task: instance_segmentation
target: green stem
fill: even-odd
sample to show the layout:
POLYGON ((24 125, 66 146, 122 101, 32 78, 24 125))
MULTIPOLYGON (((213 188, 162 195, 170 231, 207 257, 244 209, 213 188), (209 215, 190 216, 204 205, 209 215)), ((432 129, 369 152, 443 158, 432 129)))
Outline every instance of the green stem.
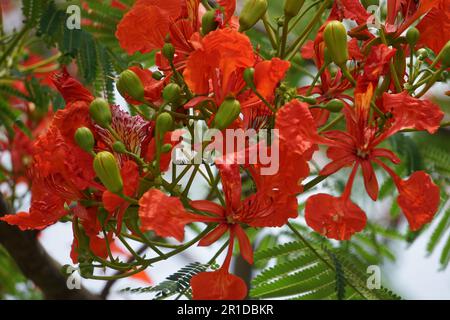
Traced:
POLYGON ((315 85, 320 77, 323 73, 327 67, 327 65, 328 64, 324 63, 317 74, 316 75, 313 80, 306 94, 306 96, 310 96, 313 89, 314 89, 315 85))
POLYGON ((345 115, 341 114, 340 115, 336 117, 336 118, 326 125, 321 128, 320 128, 318 132, 321 133, 326 131, 332 128, 333 127, 345 117, 343 116, 345 115))
POLYGON ((283 59, 285 55, 286 47, 287 43, 287 39, 289 30, 289 23, 292 17, 288 16, 285 16, 284 22, 283 24, 281 40, 279 48, 279 57, 283 59))
POLYGON ((263 24, 266 30, 268 37, 273 48, 276 49, 277 47, 277 45, 276 36, 272 27, 270 24, 269 19, 267 12, 266 12, 264 16, 262 18, 263 24))
POLYGON ((303 32, 291 46, 287 54, 287 60, 291 60, 296 54, 306 40, 309 34, 310 33, 317 22, 320 21, 322 14, 328 6, 328 2, 330 1, 325 0, 320 7, 313 18, 305 28, 303 32))
POLYGON ((297 16, 294 22, 292 23, 290 29, 289 27, 289 32, 291 32, 301 20, 309 10, 316 6, 318 4, 322 2, 324 0, 319 0, 309 5, 301 14, 297 16))
MULTIPOLYGON (((402 87, 400 82, 399 77, 395 68, 393 61, 390 61, 389 65, 392 78, 393 78, 395 87, 397 92, 401 92, 402 91, 402 87)), ((384 32, 381 28, 380 30, 380 37, 383 44, 388 45, 384 32)))
POLYGON ((16 36, 12 42, 8 47, 0 58, 0 65, 4 62, 11 53, 17 46, 17 45, 22 38, 26 35, 29 30, 30 27, 27 25, 25 25, 22 29, 16 36))

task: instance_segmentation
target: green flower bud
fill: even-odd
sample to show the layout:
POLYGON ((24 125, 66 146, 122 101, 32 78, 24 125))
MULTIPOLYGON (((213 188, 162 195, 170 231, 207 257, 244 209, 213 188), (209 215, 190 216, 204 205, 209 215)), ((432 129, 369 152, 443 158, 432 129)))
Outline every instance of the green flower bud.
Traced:
POLYGON ((120 141, 116 141, 114 142, 112 147, 115 152, 120 153, 126 153, 127 151, 126 146, 120 141))
POLYGON ((340 112, 344 107, 344 103, 340 100, 336 99, 332 99, 324 106, 324 110, 325 109, 331 112, 340 112))
POLYGON ((162 95, 165 102, 170 103, 175 103, 179 101, 181 94, 181 89, 179 85, 174 83, 169 83, 164 89, 162 95))
POLYGON ((164 77, 164 76, 160 71, 156 71, 152 73, 152 78, 158 81, 163 79, 164 77))
POLYGON ((74 138, 78 146, 82 149, 87 152, 92 152, 95 144, 95 140, 93 135, 90 129, 86 127, 81 127, 77 129, 75 133, 74 138))
POLYGON ((156 131, 157 135, 161 138, 163 137, 165 133, 171 131, 173 127, 173 120, 172 116, 168 113, 164 112, 159 115, 158 116, 156 120, 156 131))
POLYGON ((420 33, 418 29, 414 27, 413 27, 409 29, 406 34, 406 39, 409 45, 411 46, 415 46, 420 37, 420 33))
POLYGON ((116 85, 118 90, 120 94, 124 97, 128 96, 135 100, 140 101, 144 101, 144 88, 142 83, 140 79, 134 71, 130 70, 124 70, 120 75, 116 85))
POLYGON ((170 43, 165 43, 162 49, 162 53, 165 58, 170 62, 172 62, 175 54, 175 50, 174 46, 170 43))
POLYGON ((294 17, 299 14, 300 11, 305 1, 303 0, 286 0, 285 3, 284 8, 284 12, 285 16, 290 18, 294 17))
POLYGON ((307 103, 311 105, 313 105, 317 103, 317 99, 311 96, 302 96, 301 95, 300 100, 307 103))
POLYGON ((102 151, 97 154, 94 159, 93 166, 95 172, 97 176, 106 188, 110 191, 114 193, 118 193, 122 191, 123 187, 123 183, 119 168, 114 155, 106 151, 102 151))
POLYGON ((216 30, 219 24, 216 20, 216 10, 213 9, 208 11, 203 15, 202 20, 202 35, 206 35, 210 32, 216 30))
POLYGON ((246 31, 252 27, 263 17, 267 10, 268 5, 267 0, 247 0, 244 5, 240 15, 239 20, 240 26, 239 31, 242 32, 246 31))
POLYGON ((331 58, 339 67, 344 68, 349 56, 348 54, 347 33, 345 27, 340 21, 335 20, 328 23, 324 30, 323 36, 331 58))
POLYGON ((161 152, 163 153, 167 153, 171 151, 172 147, 173 146, 169 143, 165 144, 161 147, 161 152))
POLYGON ((101 98, 97 98, 91 102, 89 109, 89 113, 92 119, 100 126, 104 128, 106 128, 111 124, 112 118, 111 110, 109 104, 105 99, 101 98))
POLYGON ((450 41, 448 41, 439 54, 441 58, 440 57, 441 62, 444 67, 450 67, 450 41))
POLYGON ((253 88, 255 88, 254 78, 255 70, 254 68, 246 68, 243 74, 243 78, 248 87, 253 88))
POLYGON ((239 101, 233 98, 227 98, 220 106, 215 116, 214 120, 213 127, 219 130, 224 130, 237 119, 241 111, 241 106, 239 101))
POLYGON ((424 48, 420 48, 422 49, 417 50, 416 54, 419 59, 422 60, 423 60, 428 57, 428 51, 424 48))

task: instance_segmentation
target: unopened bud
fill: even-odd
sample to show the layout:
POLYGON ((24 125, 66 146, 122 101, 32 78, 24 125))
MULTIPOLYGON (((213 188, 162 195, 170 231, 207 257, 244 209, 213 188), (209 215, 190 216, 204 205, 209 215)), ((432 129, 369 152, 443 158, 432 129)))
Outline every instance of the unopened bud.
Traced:
POLYGON ((86 127, 81 127, 77 129, 75 133, 74 138, 76 142, 80 148, 87 152, 92 152, 95 144, 95 140, 93 135, 90 129, 86 127))
POLYGON ((162 95, 165 102, 170 103, 175 103, 179 101, 181 94, 181 89, 179 85, 174 83, 169 83, 164 89, 162 95))
POLYGON ((255 69, 253 68, 246 68, 243 74, 243 78, 248 87, 253 88, 255 88, 254 79, 255 69))
POLYGON ((422 49, 417 50, 416 54, 417 54, 418 59, 423 60, 428 57, 428 51, 424 48, 420 48, 422 49))
POLYGON ((152 78, 158 81, 163 79, 164 77, 164 76, 160 71, 156 71, 152 73, 152 78))
POLYGON ((213 125, 215 129, 221 130, 225 129, 235 121, 238 117, 241 111, 241 107, 239 101, 233 98, 227 98, 220 106, 215 116, 213 125))
POLYGON ((97 176, 106 188, 110 191, 114 193, 118 193, 122 191, 123 187, 123 182, 121 177, 119 168, 114 155, 106 151, 102 151, 97 154, 94 159, 93 166, 95 172, 97 176))
POLYGON ((348 54, 347 33, 345 27, 340 21, 334 20, 329 22, 326 26, 324 30, 323 36, 331 58, 339 67, 344 68, 349 56, 348 54))
POLYGON ((144 101, 144 88, 142 83, 140 79, 134 71, 130 70, 126 70, 121 73, 117 82, 117 88, 120 94, 124 97, 128 96, 135 100, 140 101, 144 101))
POLYGON ((105 99, 101 98, 97 98, 91 102, 89 109, 89 113, 92 119, 100 126, 104 128, 106 128, 111 124, 112 118, 111 110, 109 104, 105 99))
POLYGON ((305 1, 303 0, 286 0, 285 3, 284 8, 284 12, 285 16, 290 18, 294 17, 299 14, 300 11, 305 1))
POLYGON ((202 20, 202 35, 206 35, 210 32, 216 30, 219 25, 218 21, 216 19, 216 11, 217 10, 213 9, 208 11, 203 15, 202 20))
POLYGON ((162 53, 165 58, 170 62, 172 62, 175 54, 175 50, 174 46, 170 43, 165 43, 162 49, 162 53))
POLYGON ((420 37, 420 33, 418 29, 414 27, 413 27, 409 29, 406 34, 406 39, 409 45, 413 47, 414 46, 415 46, 420 37))
POLYGON ((173 146, 169 143, 165 144, 161 147, 161 152, 163 153, 167 153, 171 151, 172 147, 173 146))
POLYGON ((116 141, 114 142, 112 147, 115 152, 120 153, 126 153, 127 151, 126 146, 122 143, 124 142, 118 141, 116 141))
POLYGON ((340 100, 336 99, 332 99, 324 106, 324 110, 325 109, 331 112, 340 112, 344 107, 344 103, 340 100))
POLYGON ((158 116, 156 120, 156 129, 157 135, 161 138, 163 137, 165 133, 171 131, 173 128, 173 120, 172 116, 168 113, 164 112, 159 115, 158 116))
POLYGON ((239 22, 240 26, 239 31, 242 32, 246 31, 252 27, 263 17, 267 10, 268 5, 267 0, 247 0, 244 5, 239 18, 239 22))

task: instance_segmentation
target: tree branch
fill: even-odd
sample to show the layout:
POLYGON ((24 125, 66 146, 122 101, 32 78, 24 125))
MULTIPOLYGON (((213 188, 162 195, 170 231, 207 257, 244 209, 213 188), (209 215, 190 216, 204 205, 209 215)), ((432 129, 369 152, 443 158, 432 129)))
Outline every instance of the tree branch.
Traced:
MULTIPOLYGON (((37 233, 34 231, 21 231, 16 227, 0 221, 0 244, 4 246, 25 276, 41 289, 46 299, 71 300, 96 300, 101 298, 84 289, 78 290, 69 290, 66 283, 66 278, 61 272, 61 267, 45 250, 37 240, 37 233)), ((11 211, 8 205, 0 193, 0 217, 11 211)))

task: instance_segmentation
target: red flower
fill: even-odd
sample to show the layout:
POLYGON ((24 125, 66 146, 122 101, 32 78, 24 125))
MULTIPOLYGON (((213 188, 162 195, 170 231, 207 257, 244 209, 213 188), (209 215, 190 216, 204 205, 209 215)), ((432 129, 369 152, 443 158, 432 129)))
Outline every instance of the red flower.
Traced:
POLYGON ((439 4, 432 8, 429 12, 419 23, 416 28, 420 31, 420 37, 418 43, 421 46, 425 46, 433 50, 437 55, 448 41, 448 36, 436 36, 440 34, 447 35, 450 33, 450 2, 446 0, 435 1, 439 4))
MULTIPOLYGON (((370 102, 372 98, 372 84, 368 83, 367 92, 361 93, 355 93, 355 109, 346 108, 345 113, 347 124, 347 132, 339 131, 326 132, 325 136, 333 141, 333 143, 324 143, 329 145, 327 155, 333 161, 321 170, 320 175, 329 175, 347 166, 354 166, 344 194, 341 198, 333 198, 333 206, 339 208, 350 208, 338 222, 349 222, 341 226, 334 218, 324 220, 324 224, 331 223, 327 230, 327 236, 339 236, 339 232, 332 232, 333 228, 347 230, 341 234, 342 239, 348 239, 352 233, 358 231, 361 224, 350 225, 352 218, 357 212, 361 213, 355 205, 348 203, 354 178, 357 168, 361 166, 366 190, 370 197, 375 201, 378 195, 378 184, 372 163, 376 163, 384 168, 393 178, 400 192, 399 203, 411 223, 411 228, 415 230, 421 227, 424 223, 429 222, 436 212, 439 201, 438 190, 425 173, 413 175, 414 179, 405 183, 388 167, 380 159, 385 158, 396 164, 401 161, 389 150, 376 147, 384 140, 405 127, 413 127, 419 129, 426 129, 433 133, 438 127, 443 115, 438 107, 427 101, 423 101, 410 97, 405 93, 394 95, 385 94, 383 98, 384 108, 393 114, 390 124, 387 125, 388 129, 379 131, 378 127, 369 123, 370 102), (413 199, 413 195, 417 195, 417 178, 430 187, 428 192, 423 192, 424 196, 413 199), (426 208, 417 218, 419 206, 426 208)), ((319 232, 324 232, 317 223, 317 217, 328 217, 334 212, 324 206, 318 206, 313 197, 312 203, 317 205, 307 205, 305 214, 308 224, 319 232)), ((361 218, 358 222, 362 223, 362 215, 361 218)))
POLYGON ((184 226, 189 223, 196 221, 184 208, 179 198, 166 196, 162 191, 156 189, 151 189, 145 193, 139 201, 139 215, 141 222, 141 229, 144 231, 153 230, 158 235, 162 237, 167 237, 171 236, 179 241, 183 241, 184 237, 184 226))
POLYGON ((221 29, 209 33, 202 41, 200 47, 189 56, 184 74, 185 81, 193 92, 199 94, 207 94, 212 91, 219 95, 216 99, 221 100, 225 99, 224 93, 227 94, 232 93, 236 94, 238 91, 231 90, 235 88, 235 82, 239 77, 245 68, 253 66, 255 61, 252 45, 248 37, 232 29, 221 29), (212 80, 212 85, 218 86, 214 88, 209 87, 212 80))
POLYGON ((142 53, 150 52, 155 49, 161 48, 164 44, 164 40, 169 31, 170 24, 181 15, 182 0, 137 0, 129 12, 127 12, 118 25, 116 35, 122 48, 127 51, 130 55, 138 51, 142 53))

